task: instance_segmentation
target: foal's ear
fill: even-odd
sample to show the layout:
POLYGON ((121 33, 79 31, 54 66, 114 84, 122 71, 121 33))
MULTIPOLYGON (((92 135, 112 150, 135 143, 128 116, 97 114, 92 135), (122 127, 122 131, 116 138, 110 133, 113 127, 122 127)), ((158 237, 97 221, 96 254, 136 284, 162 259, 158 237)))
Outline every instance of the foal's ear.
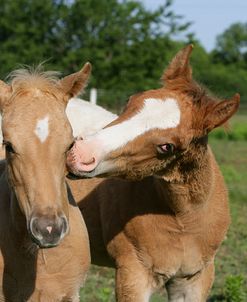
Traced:
POLYGON ((172 60, 168 67, 164 72, 162 76, 163 83, 164 82, 168 82, 176 79, 177 78, 181 77, 188 81, 192 80, 192 70, 189 64, 189 61, 191 53, 193 49, 193 45, 191 44, 190 44, 179 51, 176 55, 172 60))
POLYGON ((0 111, 2 111, 4 106, 5 101, 10 98, 12 90, 11 86, 0 80, 0 111))
POLYGON ((80 71, 67 76, 60 80, 60 85, 66 96, 69 98, 77 96, 85 87, 87 84, 91 71, 92 68, 90 63, 88 62, 87 62, 80 71))
POLYGON ((230 100, 225 100, 220 102, 211 109, 206 116, 204 122, 204 129, 208 132, 219 126, 220 126, 229 120, 230 118, 238 109, 240 101, 240 96, 239 94, 235 94, 230 100))

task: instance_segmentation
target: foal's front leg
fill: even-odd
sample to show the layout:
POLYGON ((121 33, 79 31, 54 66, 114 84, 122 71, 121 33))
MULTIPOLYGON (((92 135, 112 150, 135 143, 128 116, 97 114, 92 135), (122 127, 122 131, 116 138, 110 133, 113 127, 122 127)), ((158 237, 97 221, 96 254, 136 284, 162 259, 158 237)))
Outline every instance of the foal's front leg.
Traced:
POLYGON ((214 264, 212 263, 202 270, 201 274, 195 276, 190 279, 175 279, 169 282, 166 286, 168 294, 169 302, 204 302, 206 301, 214 279, 214 264))
POLYGON ((125 259, 124 263, 119 264, 116 273, 116 300, 119 302, 148 302, 152 293, 152 286, 149 275, 148 271, 141 263, 138 259, 125 259))
MULTIPOLYGON (((52 294, 52 289, 49 290, 44 288, 44 290, 35 290, 35 291, 32 295, 27 301, 30 302, 80 302, 79 289, 78 290, 76 293, 70 293, 65 296, 66 295, 62 294, 62 290, 61 288, 58 292, 58 288, 54 289, 54 291, 52 294)), ((18 301, 19 302, 21 300, 19 299, 15 301, 17 302, 18 301)))

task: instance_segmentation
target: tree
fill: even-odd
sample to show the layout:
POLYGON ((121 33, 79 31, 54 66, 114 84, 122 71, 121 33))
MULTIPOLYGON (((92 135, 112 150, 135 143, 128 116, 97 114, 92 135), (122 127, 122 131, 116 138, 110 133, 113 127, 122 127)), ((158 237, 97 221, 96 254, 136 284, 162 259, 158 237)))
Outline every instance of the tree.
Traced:
POLYGON ((239 66, 247 67, 247 23, 234 23, 230 27, 217 37, 217 43, 216 48, 213 54, 214 60, 218 62, 220 61, 226 64, 236 64, 239 66))
POLYGON ((78 70, 87 61, 91 61, 93 65, 93 76, 90 85, 109 90, 114 90, 115 95, 111 97, 115 99, 122 99, 137 91, 157 86, 159 78, 165 65, 178 48, 179 43, 173 41, 172 37, 177 33, 186 31, 190 24, 189 22, 184 22, 182 17, 175 14, 172 9, 173 0, 167 0, 157 9, 148 11, 140 1, 116 0, 43 0, 42 2, 34 0, 14 0, 10 1, 0 0, 0 67, 0 76, 4 76, 20 64, 35 65, 48 59, 49 68, 61 70, 66 74, 78 70))
POLYGON ((18 0, 10 1, 0 0, 0 54, 0 72, 1 76, 5 76, 9 72, 18 66, 18 64, 22 64, 35 65, 52 57, 59 43, 59 35, 58 35, 60 23, 60 9, 63 5, 63 1, 53 0, 54 1, 46 0, 41 1, 27 0, 18 0))
POLYGON ((167 1, 164 5, 153 11, 149 11, 138 1, 101 0, 100 2, 96 0, 74 0, 69 8, 68 14, 64 20, 66 54, 63 60, 63 64, 70 71, 81 65, 83 61, 90 60, 93 64, 93 77, 90 83, 96 87, 115 91, 115 95, 110 96, 110 98, 123 99, 134 92, 145 89, 157 86, 157 80, 160 76, 163 68, 168 60, 168 55, 171 50, 176 48, 177 43, 171 41, 171 35, 180 31, 186 31, 190 24, 182 21, 181 17, 172 12, 172 1, 167 1))

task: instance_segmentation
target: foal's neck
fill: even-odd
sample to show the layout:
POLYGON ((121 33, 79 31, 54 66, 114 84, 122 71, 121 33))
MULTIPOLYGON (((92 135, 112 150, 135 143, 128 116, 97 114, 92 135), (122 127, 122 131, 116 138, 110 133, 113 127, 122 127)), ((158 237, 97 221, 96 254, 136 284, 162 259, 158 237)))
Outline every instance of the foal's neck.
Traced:
POLYGON ((199 154, 194 155, 189 153, 186 157, 181 159, 171 173, 166 174, 156 179, 157 189, 159 194, 166 202, 171 210, 176 214, 181 214, 201 209, 206 205, 211 193, 213 181, 213 170, 212 165, 213 163, 212 158, 213 156, 208 146, 200 150, 199 154))

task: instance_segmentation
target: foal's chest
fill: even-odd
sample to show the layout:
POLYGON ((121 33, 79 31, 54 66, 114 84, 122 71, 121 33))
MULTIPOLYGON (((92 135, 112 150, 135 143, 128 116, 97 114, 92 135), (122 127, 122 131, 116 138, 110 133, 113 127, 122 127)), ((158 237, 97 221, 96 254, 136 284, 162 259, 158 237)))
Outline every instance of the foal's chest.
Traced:
POLYGON ((131 237, 134 245, 140 247, 137 249, 138 257, 141 258, 143 263, 155 273, 161 274, 168 279, 174 276, 179 276, 183 277, 193 275, 202 269, 212 256, 212 255, 205 250, 204 236, 200 231, 199 227, 195 228, 192 230, 185 226, 184 228, 174 219, 170 216, 148 214, 143 217, 135 217, 131 223, 126 226, 126 235, 131 237))

